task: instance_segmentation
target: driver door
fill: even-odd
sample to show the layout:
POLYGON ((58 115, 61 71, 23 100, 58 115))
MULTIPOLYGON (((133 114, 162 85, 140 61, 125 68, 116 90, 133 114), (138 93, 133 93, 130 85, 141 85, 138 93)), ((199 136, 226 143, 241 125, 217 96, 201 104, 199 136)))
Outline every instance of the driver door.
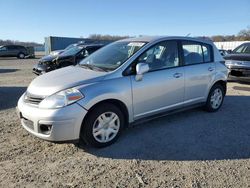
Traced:
POLYGON ((134 120, 144 117, 168 110, 177 108, 182 106, 184 98, 184 68, 180 66, 178 48, 177 41, 165 41, 157 44, 145 51, 136 61, 138 63, 148 63, 149 67, 149 72, 145 73, 141 81, 137 81, 134 74, 131 76, 131 80, 133 99, 134 120))

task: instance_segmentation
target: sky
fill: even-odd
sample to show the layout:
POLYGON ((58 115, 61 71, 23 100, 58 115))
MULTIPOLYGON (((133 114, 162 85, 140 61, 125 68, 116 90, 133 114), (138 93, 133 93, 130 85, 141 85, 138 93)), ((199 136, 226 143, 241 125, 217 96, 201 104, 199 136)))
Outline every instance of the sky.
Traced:
POLYGON ((250 25, 250 0, 159 0, 0 0, 0 39, 6 39, 35 42, 43 43, 46 36, 83 37, 87 37, 92 34, 129 35, 129 36, 148 35, 164 35, 185 36, 189 34, 192 36, 201 36, 224 35, 237 34, 240 30, 245 29, 250 25))

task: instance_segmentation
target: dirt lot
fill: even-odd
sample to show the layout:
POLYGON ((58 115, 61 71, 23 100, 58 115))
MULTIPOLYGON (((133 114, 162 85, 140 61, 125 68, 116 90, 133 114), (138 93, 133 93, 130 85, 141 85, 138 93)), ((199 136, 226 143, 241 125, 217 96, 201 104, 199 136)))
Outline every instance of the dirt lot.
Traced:
POLYGON ((81 144, 55 144, 41 140, 30 135, 22 128, 15 112, 15 108, 18 98, 25 90, 30 81, 36 76, 31 73, 31 68, 38 59, 20 60, 11 59, 0 59, 0 187, 213 187, 250 187, 250 85, 233 82, 228 83, 228 92, 221 110, 216 113, 209 113, 196 109, 165 117, 132 127, 126 130, 116 144, 103 149, 94 149, 81 144))

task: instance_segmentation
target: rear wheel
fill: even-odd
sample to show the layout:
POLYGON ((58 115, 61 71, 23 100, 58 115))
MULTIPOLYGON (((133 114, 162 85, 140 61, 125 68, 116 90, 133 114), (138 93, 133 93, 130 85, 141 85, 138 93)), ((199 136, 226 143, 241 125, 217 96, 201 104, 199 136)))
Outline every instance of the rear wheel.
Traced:
POLYGON ((223 87, 219 84, 215 84, 211 89, 209 94, 207 100, 205 107, 205 111, 206 110, 210 112, 214 112, 218 110, 221 106, 223 102, 225 94, 224 91, 223 87))
POLYGON ((81 138, 88 144, 95 147, 104 147, 109 145, 115 142, 118 138, 119 137, 124 126, 124 116, 120 109, 116 106, 112 104, 108 103, 104 103, 106 104, 99 105, 92 110, 90 111, 85 120, 83 123, 81 133, 81 138))
POLYGON ((17 57, 20 59, 24 59, 25 58, 25 54, 23 53, 19 53, 17 57))

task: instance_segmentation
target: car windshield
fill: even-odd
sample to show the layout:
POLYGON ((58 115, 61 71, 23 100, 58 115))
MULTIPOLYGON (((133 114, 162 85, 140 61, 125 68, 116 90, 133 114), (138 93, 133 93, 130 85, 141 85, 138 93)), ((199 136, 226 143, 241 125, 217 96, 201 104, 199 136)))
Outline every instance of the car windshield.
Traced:
POLYGON ((74 55, 81 51, 83 48, 82 46, 75 46, 73 47, 72 47, 69 49, 63 52, 61 55, 65 56, 69 56, 74 55))
POLYGON ((66 51, 75 46, 77 45, 75 44, 71 44, 64 49, 66 51))
POLYGON ((99 67, 97 68, 103 69, 107 71, 111 71, 114 70, 120 66, 130 57, 136 52, 144 45, 145 45, 145 42, 133 42, 123 41, 121 42, 115 42, 100 49, 81 61, 79 65, 85 67, 99 67))
POLYGON ((250 54, 250 44, 243 44, 233 50, 234 53, 239 53, 250 54))

